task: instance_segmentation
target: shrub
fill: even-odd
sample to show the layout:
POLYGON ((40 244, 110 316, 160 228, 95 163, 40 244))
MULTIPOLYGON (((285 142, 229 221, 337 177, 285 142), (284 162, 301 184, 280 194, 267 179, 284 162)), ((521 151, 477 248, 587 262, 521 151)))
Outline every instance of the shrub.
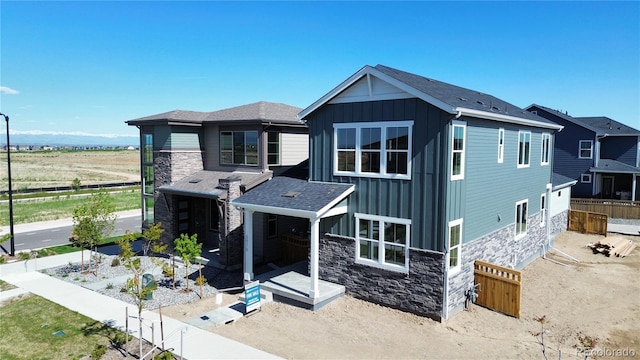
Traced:
POLYGON ((117 348, 119 348, 123 346, 127 341, 128 340, 130 340, 134 337, 130 335, 127 336, 124 332, 116 332, 110 339, 110 341, 111 345, 117 348))
POLYGON ((113 267, 119 266, 120 264, 120 259, 117 257, 113 259, 111 265, 113 267))
POLYGON ((6 263, 5 262, 6 260, 4 256, 0 256, 0 264, 6 263))
POLYGON ((30 257, 30 253, 28 252, 20 252, 19 255, 20 259, 23 260, 28 260, 30 257))
POLYGON ((162 265, 162 271, 164 276, 168 278, 168 277, 172 277, 174 273, 174 268, 170 264, 166 263, 162 265))
POLYGON ((205 276, 201 275, 195 279, 195 281, 196 285, 201 286, 205 284, 206 284, 207 280, 205 276))
POLYGON ((164 352, 158 355, 154 356, 153 360, 173 360, 174 358, 172 354, 168 351, 164 351, 164 352))
POLYGON ((108 283, 106 287, 106 289, 113 289, 114 285, 112 283, 108 283))
POLYGON ((91 353, 91 358, 94 359, 100 359, 106 352, 106 346, 102 344, 97 344, 91 353))

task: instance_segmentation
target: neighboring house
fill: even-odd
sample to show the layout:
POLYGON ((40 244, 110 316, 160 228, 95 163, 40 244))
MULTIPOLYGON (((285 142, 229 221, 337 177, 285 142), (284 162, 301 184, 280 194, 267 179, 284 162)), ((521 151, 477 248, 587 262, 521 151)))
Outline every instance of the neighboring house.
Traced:
POLYGON ((301 219, 304 227, 293 230, 298 238, 307 237, 310 283, 308 297, 321 297, 319 280, 341 284, 355 297, 438 319, 446 318, 463 308, 467 290, 474 286, 473 263, 477 259, 519 269, 545 251, 554 234, 566 229, 571 179, 552 180, 553 138, 561 126, 492 96, 384 66, 364 67, 299 114, 309 127, 310 150, 308 182, 278 176, 231 202, 245 211, 245 279, 254 277, 251 252, 263 239, 252 221, 269 212, 277 222, 280 217, 301 219))
POLYGON ((631 200, 640 200, 638 181, 640 174, 640 131, 606 117, 573 117, 565 113, 542 106, 533 104, 526 108, 529 111, 564 126, 563 130, 556 134, 556 139, 554 153, 554 171, 578 181, 572 190, 573 196, 578 197, 631 200))
MULTIPOLYGON (((274 176, 308 159, 308 142, 307 127, 296 116, 300 109, 289 105, 265 102, 250 104, 212 112, 201 112, 177 110, 127 121, 128 125, 140 128, 143 219, 143 227, 160 221, 165 230, 163 241, 170 243, 182 233, 190 235, 197 234, 200 241, 209 249, 219 249, 218 263, 228 268, 241 266, 243 249, 241 227, 242 221, 240 212, 229 205, 229 201, 274 176)), ((266 245, 257 255, 259 261, 269 261, 280 254, 277 243, 270 248, 266 245)))

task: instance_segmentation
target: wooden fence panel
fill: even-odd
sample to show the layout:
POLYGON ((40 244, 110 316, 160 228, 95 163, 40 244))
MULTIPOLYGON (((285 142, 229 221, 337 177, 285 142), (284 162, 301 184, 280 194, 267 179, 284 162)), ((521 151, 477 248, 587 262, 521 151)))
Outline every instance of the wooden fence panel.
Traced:
POLYGON ((605 214, 583 211, 575 210, 571 209, 569 213, 569 220, 568 229, 571 231, 590 234, 607 235, 607 230, 608 216, 605 214))
POLYGON ((477 290, 478 296, 476 300, 476 304, 519 319, 520 315, 522 274, 520 271, 507 268, 479 260, 476 260, 474 264, 474 278, 475 284, 481 284, 477 290))
POLYGON ((605 214, 612 218, 631 219, 640 219, 640 202, 636 201, 617 200, 607 199, 595 199, 573 198, 571 200, 571 209, 596 213, 605 214))

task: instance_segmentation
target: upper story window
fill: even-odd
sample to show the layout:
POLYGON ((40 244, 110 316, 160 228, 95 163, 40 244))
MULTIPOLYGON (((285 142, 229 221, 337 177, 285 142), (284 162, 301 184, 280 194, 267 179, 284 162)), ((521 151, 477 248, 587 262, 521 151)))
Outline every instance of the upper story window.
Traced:
POLYGON ((523 200, 516 203, 516 208, 515 235, 516 240, 525 236, 527 232, 527 216, 528 200, 523 200))
POLYGON ((451 180, 457 180, 464 179, 464 172, 465 150, 465 141, 466 125, 462 124, 453 124, 452 131, 452 157, 451 176, 451 180))
POLYGON ((505 131, 503 127, 498 130, 498 153, 497 162, 499 163, 503 163, 504 155, 504 153, 505 131))
POLYGON ((550 148, 551 139, 551 135, 548 133, 544 133, 542 134, 541 143, 541 165, 548 165, 550 160, 551 146, 550 148))
POLYGON ((531 137, 531 132, 521 131, 519 132, 518 153, 518 161, 517 168, 526 167, 530 167, 530 159, 531 137))
POLYGON ((411 159, 412 121, 399 121, 395 122, 359 123, 340 123, 334 124, 334 174, 338 175, 406 179, 410 179, 411 159))
POLYGON ((258 131, 222 131, 220 134, 220 163, 227 165, 258 165, 258 131))
POLYGON ((578 154, 580 159, 590 159, 592 158, 593 146, 593 141, 591 140, 580 140, 579 143, 579 150, 578 154))
POLYGON ((281 151, 280 138, 280 132, 267 132, 268 142, 267 149, 268 165, 279 165, 281 161, 280 156, 281 151))
POLYGON ((407 219, 403 219, 357 213, 355 214, 356 226, 356 263, 380 267, 388 270, 408 272, 408 253, 410 242, 410 227, 411 221, 407 219))

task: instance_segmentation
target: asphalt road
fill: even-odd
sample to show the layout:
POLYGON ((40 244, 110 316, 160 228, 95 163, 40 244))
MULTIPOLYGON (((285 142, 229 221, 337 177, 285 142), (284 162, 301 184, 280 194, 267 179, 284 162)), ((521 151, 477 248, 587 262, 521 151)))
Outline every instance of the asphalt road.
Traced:
MULTIPOLYGON (((38 223, 14 225, 15 247, 16 253, 26 250, 30 250, 61 245, 69 244, 69 238, 73 225, 70 219, 53 221, 38 223)), ((113 236, 124 234, 126 230, 135 231, 140 231, 141 227, 141 216, 139 211, 118 213, 118 217, 116 223, 116 229, 112 235, 113 236)), ((9 253, 10 249, 10 242, 6 241, 1 244, 0 252, 9 253)), ((1 235, 9 232, 8 227, 3 227, 1 235)))

